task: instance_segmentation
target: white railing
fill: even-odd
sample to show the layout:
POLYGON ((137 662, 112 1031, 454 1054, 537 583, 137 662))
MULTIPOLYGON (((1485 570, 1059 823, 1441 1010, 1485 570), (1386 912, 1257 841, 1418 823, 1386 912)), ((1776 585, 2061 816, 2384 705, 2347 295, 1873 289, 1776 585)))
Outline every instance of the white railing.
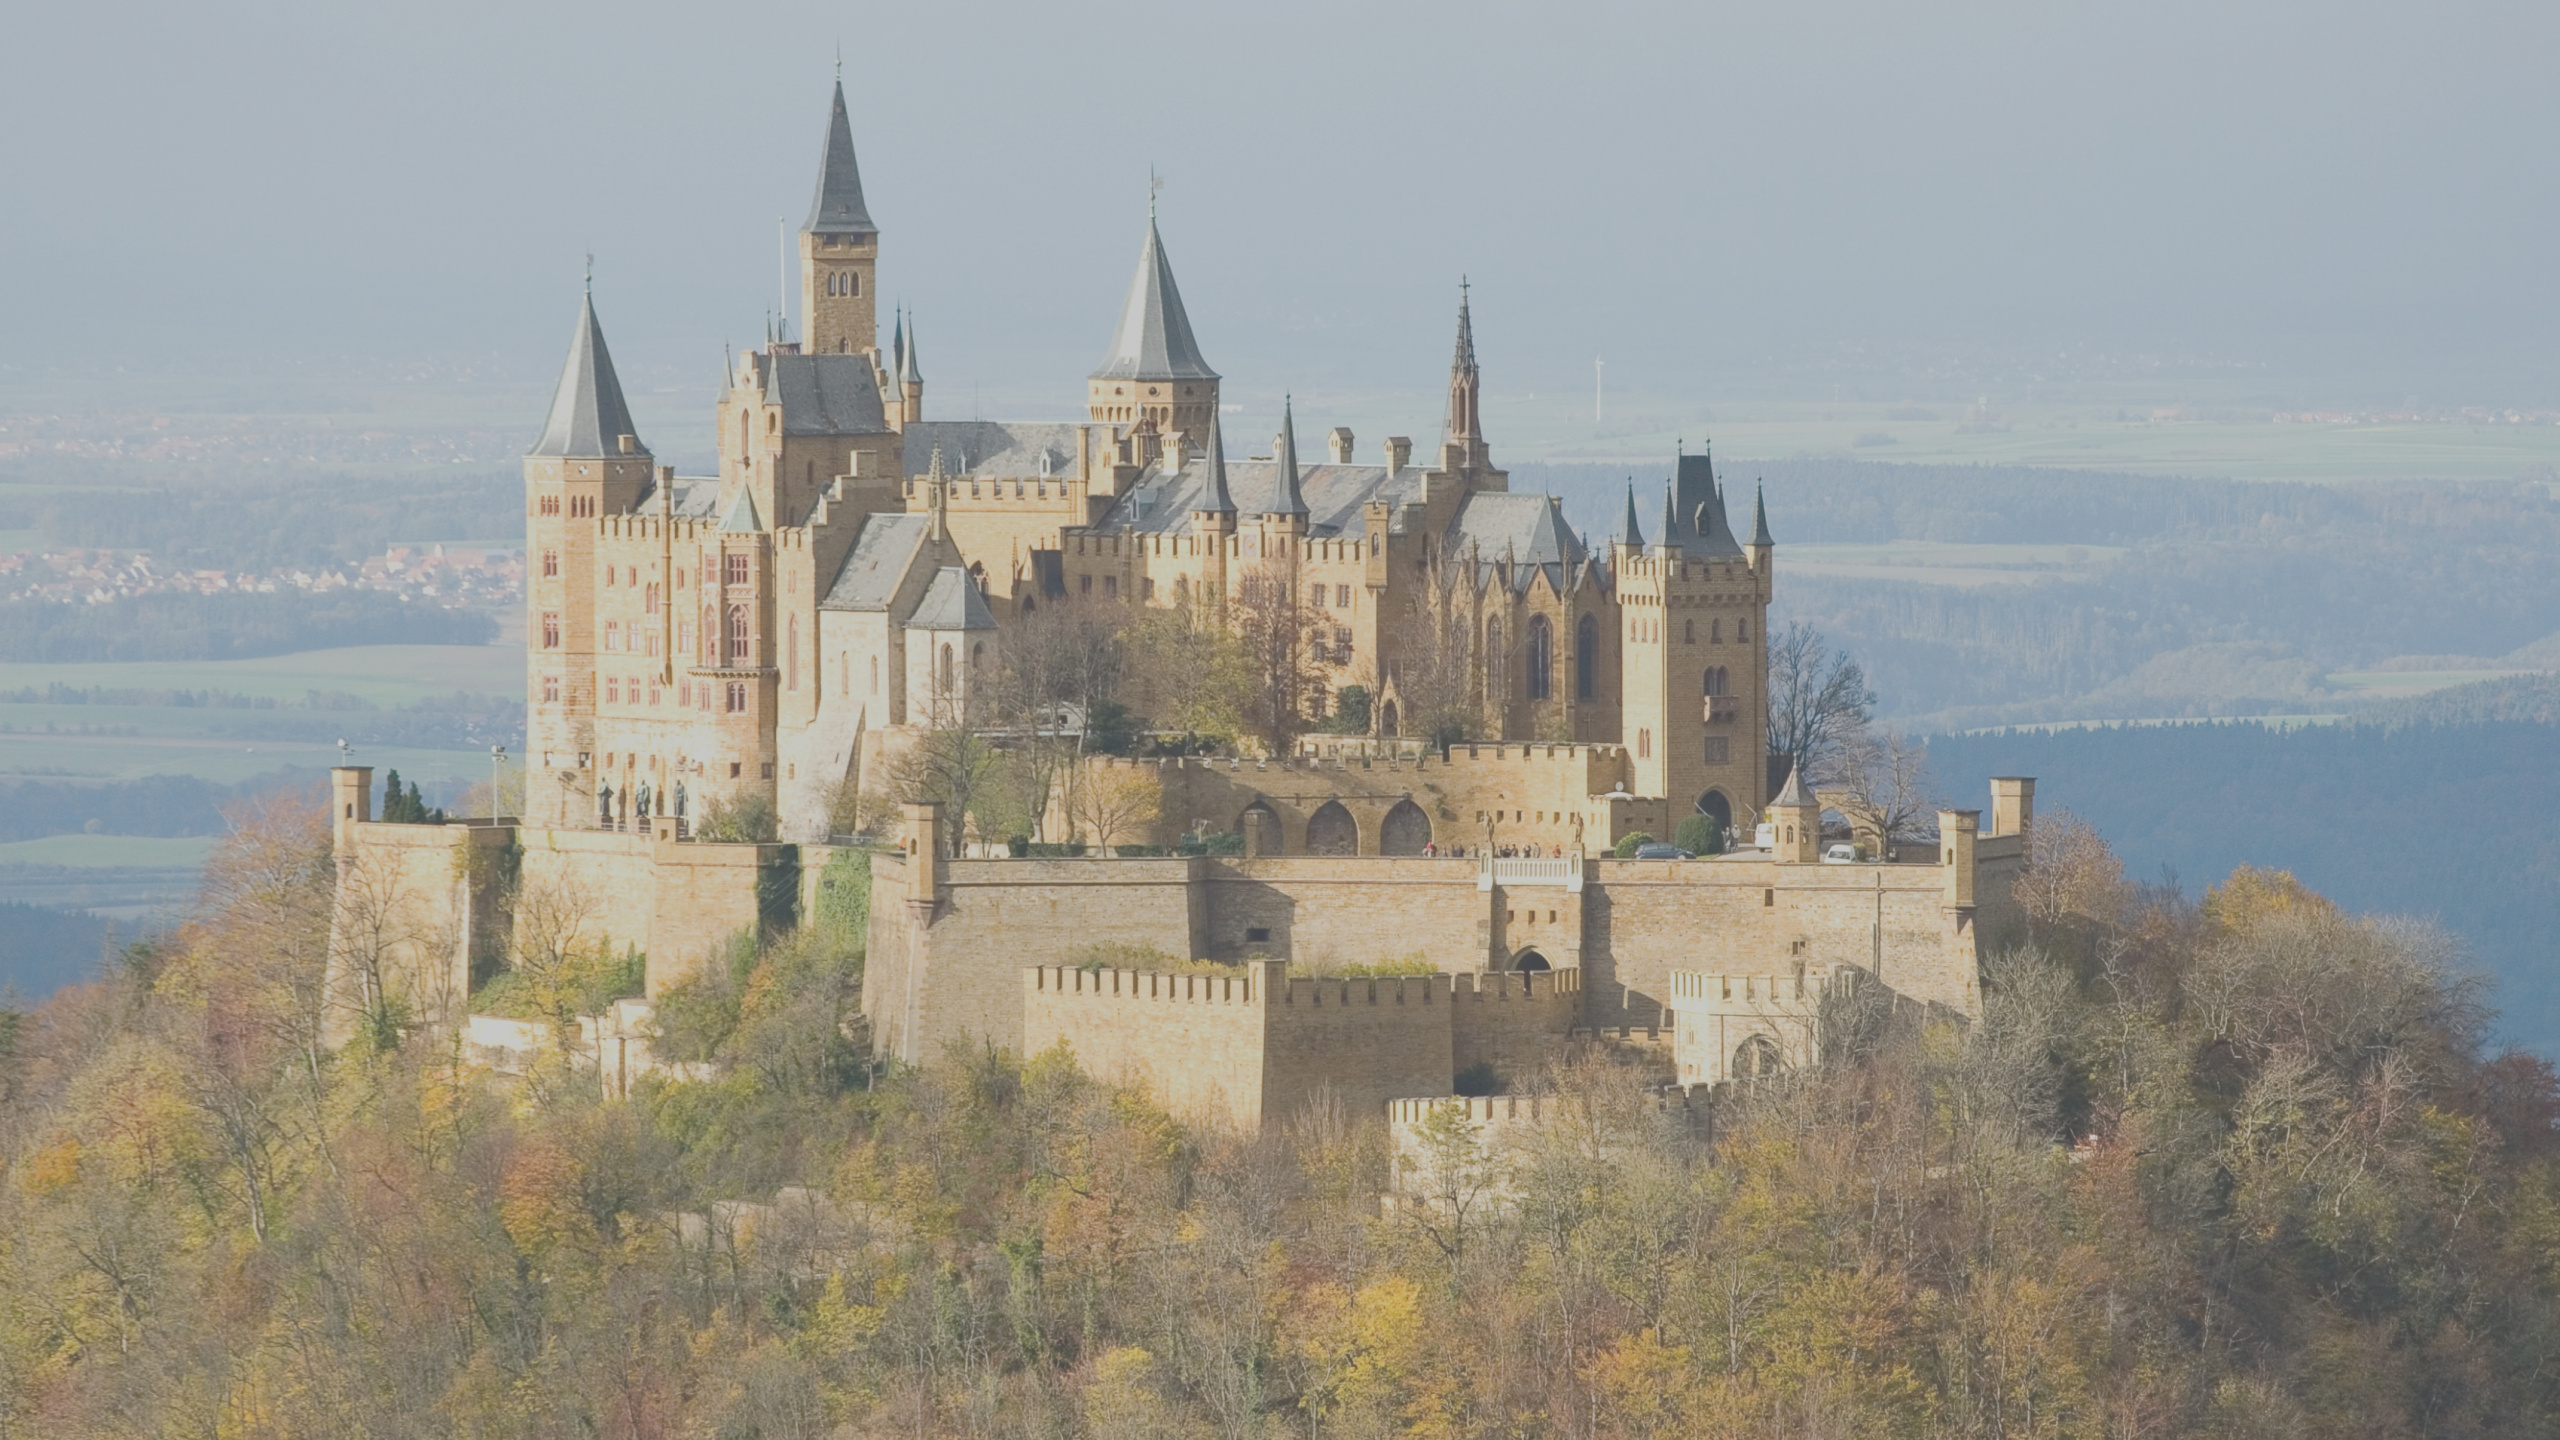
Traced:
POLYGON ((1479 857, 1478 889, 1538 887, 1559 888, 1578 893, 1583 889, 1585 866, 1580 855, 1563 858, 1501 858, 1487 855, 1479 857))

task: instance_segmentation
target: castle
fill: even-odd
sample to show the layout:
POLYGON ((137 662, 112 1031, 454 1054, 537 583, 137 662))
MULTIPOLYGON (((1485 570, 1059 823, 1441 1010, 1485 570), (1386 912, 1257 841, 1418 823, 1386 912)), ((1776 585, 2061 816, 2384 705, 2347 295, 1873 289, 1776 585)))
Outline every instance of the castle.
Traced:
POLYGON ((1170 843, 1191 823, 1242 835, 1243 854, 1093 860, 988 858, 937 805, 909 802, 895 852, 877 853, 863 1009, 882 1053, 914 1061, 954 1037, 1030 1049, 1064 1040, 1100 1069, 1149 1074, 1165 1094, 1251 1124, 1285 1112, 1321 1082, 1365 1105, 1447 1093, 1454 1070, 1528 1067, 1578 1032, 1641 1032, 1677 1051, 1684 1080, 1709 1083, 1808 1058, 1817 1008, 1851 970, 1913 1003, 1975 1014, 1977 933, 2005 923, 2032 816, 2032 781, 1996 782, 1993 826, 1951 810, 1927 853, 1844 867, 1820 863, 1821 804, 1767 758, 1765 623, 1776 559, 1762 500, 1740 536, 1708 456, 1677 456, 1648 536, 1633 488, 1615 540, 1586 543, 1553 496, 1513 493, 1485 438, 1470 299, 1462 287, 1441 442, 1420 464, 1402 436, 1365 464, 1342 428, 1302 463, 1292 406, 1281 407, 1266 456, 1227 456, 1220 376, 1202 354, 1151 205, 1136 272, 1079 419, 1035 423, 929 420, 917 330, 904 314, 881 350, 875 309, 883 238, 866 205, 840 82, 799 247, 801 332, 736 358, 717 401, 717 473, 678 477, 637 435, 589 293, 547 418, 526 459, 528 723, 524 815, 433 827, 373 824, 367 770, 350 766, 336 784, 342 929, 376 937, 340 979, 371 994, 395 983, 457 1015, 531 884, 612 897, 579 923, 646 952, 653 997, 739 929, 786 925, 830 853, 845 791, 884 793, 898 747, 983 724, 1009 631, 1046 606, 1178 607, 1208 626, 1281 595, 1316 661, 1307 718, 1365 692, 1369 733, 1316 738, 1295 754, 1085 763, 1147 770, 1164 798, 1139 838, 1170 843), (1607 848, 1702 813, 1758 846, 1699 861, 1617 860, 1607 848), (1356 981, 1287 978, 1288 961, 1371 963, 1385 934, 1438 973, 1356 981), (694 840, 706 813, 752 802, 771 808, 780 835, 765 845, 694 840), (1075 961, 1095 944, 1130 944, 1231 972, 1115 970, 1075 961), (1459 692, 1464 738, 1416 737, 1424 673, 1459 692))

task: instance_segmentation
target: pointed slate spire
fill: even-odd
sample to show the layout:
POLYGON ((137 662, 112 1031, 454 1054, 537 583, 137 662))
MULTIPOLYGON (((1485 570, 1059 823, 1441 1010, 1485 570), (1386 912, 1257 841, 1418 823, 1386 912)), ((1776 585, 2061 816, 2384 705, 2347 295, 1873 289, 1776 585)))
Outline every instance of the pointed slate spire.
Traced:
POLYGON ((1107 357, 1090 378, 1148 380, 1219 380, 1200 354, 1159 235, 1151 204, 1147 233, 1135 275, 1107 357))
POLYGON ((918 355, 919 347, 911 317, 907 318, 900 354, 898 379, 901 384, 922 384, 918 355))
POLYGON ((1774 543, 1767 526, 1765 504, 1765 487, 1755 482, 1755 525, 1750 544, 1758 548, 1772 548, 1774 543))
POLYGON ((725 533, 754 533, 764 529, 750 492, 742 487, 721 523, 720 530, 725 533))
POLYGON ((1659 543, 1667 547, 1678 548, 1680 528, 1678 524, 1674 487, 1666 481, 1663 506, 1662 529, 1659 543))
POLYGON ((636 441, 636 432, 595 314, 591 292, 584 298, 569 353, 541 436, 528 453, 533 456, 595 458, 620 455, 620 436, 634 434, 638 453, 647 453, 636 441))
POLYGON ((803 228, 804 233, 871 236, 879 233, 865 206, 841 79, 834 86, 831 113, 812 210, 803 228))
POLYGON ((1641 549, 1645 542, 1639 525, 1637 508, 1633 496, 1633 488, 1631 477, 1626 486, 1626 503, 1622 534, 1623 544, 1641 549))
POLYGON ((1812 808, 1814 803, 1807 795, 1802 785, 1800 765, 1791 766, 1785 785, 1776 799, 1771 802, 1774 808, 1812 808))
POLYGON ((1300 489, 1300 474, 1294 438, 1293 401, 1284 395, 1284 416, 1275 451, 1276 476, 1279 488, 1279 499, 1270 514, 1305 516, 1309 513, 1300 489))
POLYGON ((1207 478, 1200 501, 1194 508, 1196 512, 1233 515, 1236 509, 1228 487, 1220 422, 1213 410, 1207 441, 1207 478))
POLYGON ((899 307, 893 312, 895 316, 889 373, 893 382, 899 380, 903 375, 906 367, 905 362, 906 343, 903 307, 899 307))

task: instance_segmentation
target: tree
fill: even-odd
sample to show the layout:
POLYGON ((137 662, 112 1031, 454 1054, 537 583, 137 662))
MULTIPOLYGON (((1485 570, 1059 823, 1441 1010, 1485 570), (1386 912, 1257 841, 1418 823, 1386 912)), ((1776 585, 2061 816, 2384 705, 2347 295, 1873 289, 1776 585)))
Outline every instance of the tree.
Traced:
POLYGON ((1128 662, 1124 677, 1125 701, 1160 730, 1177 730, 1187 735, 1232 742, 1247 733, 1246 716, 1253 675, 1244 646, 1213 601, 1184 599, 1169 607, 1149 607, 1134 618, 1124 633, 1128 662))
POLYGON ((1873 727, 1860 724, 1840 741, 1823 800, 1849 819, 1855 831, 1874 836, 1881 845, 1935 839, 1939 796, 1929 769, 1927 747, 1892 729, 1879 733, 1873 727))
POLYGON ((1788 760, 1801 771, 1807 784, 1830 783, 1842 773, 1845 746, 1870 719, 1876 698, 1866 683, 1862 668, 1847 655, 1830 653, 1817 631, 1797 621, 1770 644, 1768 655, 1767 742, 1771 754, 1788 760))
POLYGON ((1140 765, 1079 766, 1068 799, 1072 823, 1096 847, 1108 847, 1121 835, 1139 831, 1160 817, 1164 788, 1152 768, 1140 765))
POLYGON ((1443 561, 1429 565, 1422 586, 1403 614, 1391 617, 1384 636, 1388 673, 1399 709, 1398 732, 1444 747, 1479 731, 1484 719, 1479 692, 1479 646, 1469 590, 1462 585, 1459 565, 1443 561))
POLYGON ((1316 620, 1300 585, 1301 571, 1293 552, 1264 562, 1245 573, 1231 618, 1241 651, 1247 680, 1241 716, 1246 732, 1260 741, 1266 754, 1283 758, 1294 753, 1296 740, 1313 725, 1312 707, 1324 684, 1322 672, 1315 660, 1310 631, 1316 620))
POLYGON ((948 854, 954 855, 974 819, 982 835, 992 828, 992 809, 999 797, 994 793, 1003 778, 1003 757, 988 737, 971 729, 936 728, 917 734, 910 743, 884 756, 879 784, 867 790, 874 830, 894 830, 903 802, 937 801, 944 807, 948 854))

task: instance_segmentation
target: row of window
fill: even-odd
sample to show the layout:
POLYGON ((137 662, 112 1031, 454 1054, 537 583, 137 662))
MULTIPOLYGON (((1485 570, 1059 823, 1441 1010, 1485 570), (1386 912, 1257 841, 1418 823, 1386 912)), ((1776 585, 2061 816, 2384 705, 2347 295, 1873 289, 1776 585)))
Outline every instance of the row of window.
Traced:
POLYGON ((860 271, 832 271, 824 277, 824 293, 830 297, 847 297, 860 295, 860 271))
MULTIPOLYGON (((1702 761, 1710 765, 1721 765, 1731 763, 1731 740, 1730 736, 1712 735, 1703 738, 1702 761)), ((1648 728, 1640 728, 1637 732, 1635 750, 1638 759, 1652 759, 1654 740, 1653 732, 1648 728)))
MULTIPOLYGON (((708 712, 716 708, 731 714, 746 714, 750 711, 752 690, 748 681, 705 682, 698 684, 688 679, 679 681, 674 688, 675 708, 697 709, 708 712)), ((666 697, 659 679, 610 675, 603 678, 603 701, 608 704, 660 706, 666 697)), ((544 703, 559 704, 563 693, 561 676, 544 675, 539 689, 544 703)))

